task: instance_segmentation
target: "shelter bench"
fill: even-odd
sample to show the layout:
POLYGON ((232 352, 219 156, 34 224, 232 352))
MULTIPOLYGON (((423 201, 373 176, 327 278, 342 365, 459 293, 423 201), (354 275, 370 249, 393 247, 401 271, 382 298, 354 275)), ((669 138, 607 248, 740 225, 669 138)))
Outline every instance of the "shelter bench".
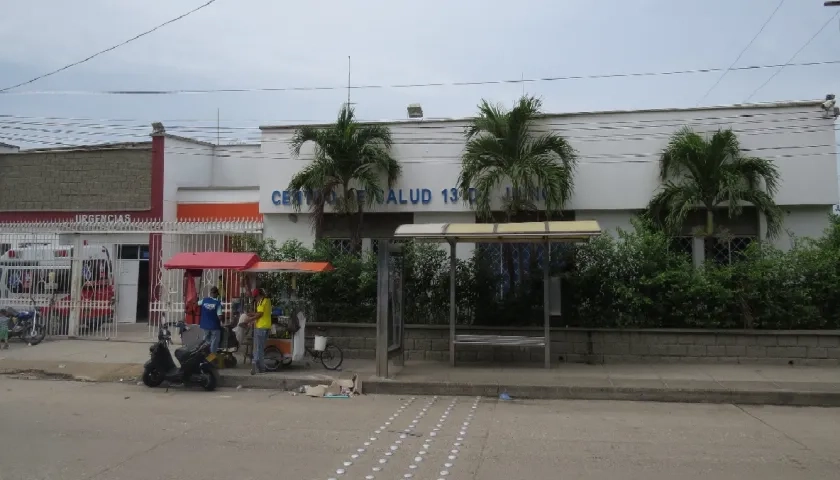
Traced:
POLYGON ((545 337, 541 336, 513 336, 491 335, 455 335, 454 345, 470 345, 524 347, 544 347, 546 343, 545 337))

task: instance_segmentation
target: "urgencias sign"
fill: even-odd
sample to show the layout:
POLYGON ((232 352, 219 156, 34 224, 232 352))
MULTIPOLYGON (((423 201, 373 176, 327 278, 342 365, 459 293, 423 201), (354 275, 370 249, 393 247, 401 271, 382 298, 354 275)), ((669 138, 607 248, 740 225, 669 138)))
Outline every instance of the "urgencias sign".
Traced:
MULTIPOLYGON (((415 204, 428 205, 436 200, 448 204, 453 204, 466 201, 471 204, 475 203, 476 191, 473 187, 468 190, 468 198, 464 198, 458 188, 453 187, 444 189, 433 193, 431 189, 426 188, 394 189, 389 189, 382 200, 378 203, 388 205, 400 205, 415 204)), ((279 206, 293 206, 293 195, 297 195, 297 203, 301 205, 310 205, 318 199, 319 192, 306 191, 290 192, 286 190, 274 190, 271 196, 272 204, 279 206)), ((545 190, 532 192, 529 196, 532 201, 545 200, 545 190)), ((325 201, 330 205, 334 204, 336 200, 336 192, 330 192, 325 201)), ((357 195, 360 202, 366 201, 366 194, 364 190, 358 190, 357 195)), ((502 197, 511 195, 511 188, 507 187, 505 193, 502 197)))

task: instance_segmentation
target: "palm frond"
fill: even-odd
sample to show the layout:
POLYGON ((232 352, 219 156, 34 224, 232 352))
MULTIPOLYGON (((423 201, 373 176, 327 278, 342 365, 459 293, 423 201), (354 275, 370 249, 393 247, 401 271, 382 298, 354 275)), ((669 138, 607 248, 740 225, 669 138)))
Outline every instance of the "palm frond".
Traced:
POLYGON ((683 127, 676 132, 670 139, 662 154, 660 161, 660 180, 665 181, 672 177, 677 176, 686 172, 697 166, 698 163, 702 163, 703 153, 705 149, 705 140, 689 127, 683 127))
POLYGON ((326 142, 326 137, 323 131, 311 126, 302 126, 295 131, 290 142, 290 148, 291 152, 294 157, 299 157, 302 146, 308 142, 313 142, 316 146, 316 148, 322 148, 326 142))
POLYGON ((694 210, 698 205, 702 205, 702 192, 698 189, 696 184, 690 183, 676 183, 672 181, 667 181, 662 186, 659 191, 655 193, 648 206, 648 213, 653 220, 671 234, 679 234, 690 212, 694 210))
POLYGON ((784 224, 784 211, 774 202, 773 197, 766 192, 752 188, 751 190, 745 191, 742 197, 742 201, 748 202, 755 206, 755 208, 765 215, 767 225, 766 234, 767 238, 772 239, 776 238, 781 232, 784 224))

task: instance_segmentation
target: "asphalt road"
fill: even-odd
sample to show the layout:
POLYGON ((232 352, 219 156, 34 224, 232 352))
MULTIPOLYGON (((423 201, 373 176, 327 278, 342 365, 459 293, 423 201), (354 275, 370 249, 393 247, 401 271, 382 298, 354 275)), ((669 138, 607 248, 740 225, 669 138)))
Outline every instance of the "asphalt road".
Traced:
POLYGON ((0 480, 62 479, 154 480, 259 479, 476 479, 487 480, 554 479, 727 479, 750 480, 840 478, 840 409, 755 407, 618 402, 526 401, 444 397, 365 396, 351 399, 315 399, 282 392, 229 390, 207 393, 202 391, 151 389, 131 384, 97 384, 0 378, 0 480))

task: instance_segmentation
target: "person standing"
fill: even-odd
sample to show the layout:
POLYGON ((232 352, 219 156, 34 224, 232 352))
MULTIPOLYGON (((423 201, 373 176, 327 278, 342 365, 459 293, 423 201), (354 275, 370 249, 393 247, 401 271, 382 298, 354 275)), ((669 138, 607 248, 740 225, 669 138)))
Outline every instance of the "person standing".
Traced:
POLYGON ((2 342, 2 349, 9 349, 8 335, 9 337, 9 321, 10 323, 9 314, 4 310, 0 310, 0 342, 2 342))
POLYGON ((266 343, 271 326, 271 314, 272 308, 271 301, 267 297, 263 289, 255 289, 251 292, 255 303, 255 312, 249 314, 249 323, 254 323, 253 334, 253 356, 251 374, 261 373, 265 373, 264 352, 266 343))
POLYGON ((210 296, 203 299, 198 302, 200 309, 200 319, 199 326, 204 331, 205 339, 210 345, 210 353, 216 353, 219 347, 221 334, 222 303, 220 299, 219 291, 216 287, 212 287, 210 291, 210 296))

